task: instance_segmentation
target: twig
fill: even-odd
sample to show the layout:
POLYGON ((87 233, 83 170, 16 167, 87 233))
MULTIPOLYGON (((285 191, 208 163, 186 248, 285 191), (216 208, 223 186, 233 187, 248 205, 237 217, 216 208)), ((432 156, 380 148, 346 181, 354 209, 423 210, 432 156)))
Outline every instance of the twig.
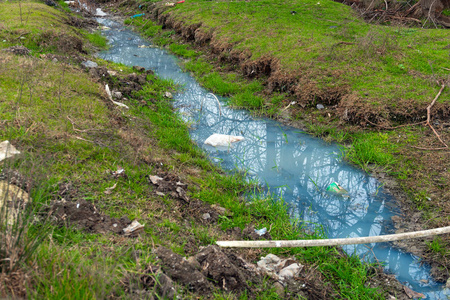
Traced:
POLYGON ((406 11, 405 16, 409 15, 413 9, 415 9, 420 3, 420 1, 419 1, 411 7, 406 11))
POLYGON ((374 126, 389 130, 391 130, 403 127, 418 125, 426 123, 426 121, 419 122, 417 123, 405 124, 393 127, 389 127, 377 124, 370 121, 369 121, 366 116, 365 120, 370 124, 374 126))
POLYGON ((95 144, 97 144, 93 141, 82 138, 78 136, 72 136, 75 138, 79 140, 85 141, 88 142, 95 144))
POLYGON ((390 16, 390 18, 402 20, 409 20, 414 21, 418 23, 422 23, 421 21, 415 18, 407 17, 406 17, 390 16))
POLYGON ((67 116, 67 118, 71 123, 74 131, 83 132, 85 132, 90 131, 88 129, 84 130, 76 129, 74 123, 74 121, 69 118, 71 117, 67 116))
POLYGON ((219 116, 223 115, 222 114, 221 107, 221 105, 217 97, 212 93, 209 93, 205 95, 205 97, 209 95, 211 95, 216 99, 219 109, 219 116))
POLYGON ((339 42, 335 44, 334 43, 334 47, 340 45, 352 45, 356 44, 353 42, 347 42, 341 41, 339 42))
POLYGON ((410 146, 413 148, 421 150, 437 151, 443 150, 447 150, 449 149, 448 147, 434 148, 419 147, 415 146, 410 146))
POLYGON ((448 145, 444 142, 431 124, 430 122, 431 118, 431 109, 434 104, 441 94, 445 87, 445 84, 443 83, 438 93, 431 103, 427 108, 427 119, 426 123, 433 131, 438 138, 441 143, 446 147, 444 148, 448 148, 448 145))
POLYGON ((385 9, 387 12, 388 8, 388 4, 386 0, 384 0, 385 4, 385 9))

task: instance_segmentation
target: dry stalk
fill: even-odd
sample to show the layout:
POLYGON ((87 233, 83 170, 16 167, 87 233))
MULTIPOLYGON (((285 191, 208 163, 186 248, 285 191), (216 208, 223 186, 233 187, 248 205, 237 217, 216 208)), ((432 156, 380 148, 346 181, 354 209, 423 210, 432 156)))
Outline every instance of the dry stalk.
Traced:
POLYGON ((449 148, 447 144, 442 140, 440 136, 431 124, 430 122, 431 120, 431 109, 434 105, 437 99, 438 99, 445 87, 445 84, 443 83, 439 91, 433 100, 427 108, 427 116, 426 125, 428 125, 432 130, 439 140, 444 146, 445 147, 437 148, 431 148, 417 147, 413 146, 413 148, 415 148, 423 150, 444 150, 449 148))

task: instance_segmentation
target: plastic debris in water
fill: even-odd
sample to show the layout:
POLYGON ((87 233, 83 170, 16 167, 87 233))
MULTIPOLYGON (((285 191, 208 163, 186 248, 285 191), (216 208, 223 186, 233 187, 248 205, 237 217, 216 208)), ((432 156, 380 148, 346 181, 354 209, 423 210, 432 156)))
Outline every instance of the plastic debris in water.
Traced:
POLYGON ((340 195, 344 195, 348 194, 348 191, 346 190, 341 186, 338 183, 334 182, 327 187, 326 191, 327 191, 334 194, 340 195))
POLYGON ((215 147, 219 146, 226 147, 231 146, 231 143, 238 142, 244 140, 245 138, 241 136, 236 136, 220 134, 214 134, 210 136, 205 140, 204 144, 210 145, 215 147))
POLYGON ((258 229, 260 230, 255 229, 255 233, 256 233, 260 236, 264 235, 267 231, 267 228, 265 227, 261 229, 258 229))
POLYGON ((137 14, 133 16, 129 17, 132 19, 138 17, 144 16, 146 14, 144 13, 140 13, 142 14, 137 14))

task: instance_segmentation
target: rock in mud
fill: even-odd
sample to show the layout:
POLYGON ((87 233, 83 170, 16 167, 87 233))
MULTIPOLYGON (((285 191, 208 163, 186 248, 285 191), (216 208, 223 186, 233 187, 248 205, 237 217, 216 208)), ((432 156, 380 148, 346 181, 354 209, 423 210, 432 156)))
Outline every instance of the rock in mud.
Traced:
POLYGON ((262 257, 260 261, 259 260, 257 264, 259 269, 264 273, 265 273, 274 279, 281 282, 285 282, 293 279, 298 276, 303 268, 303 266, 292 259, 282 259, 277 256, 273 254, 269 254, 265 257, 262 257))
POLYGON ((3 50, 3 51, 10 52, 17 55, 30 55, 31 52, 32 51, 27 48, 23 46, 14 46, 4 49, 3 50))
POLYGON ((97 68, 98 66, 98 64, 92 61, 88 60, 89 61, 85 61, 81 63, 82 66, 89 69, 92 68, 97 68))
POLYGON ((211 293, 212 287, 211 283, 208 282, 207 278, 185 259, 181 256, 162 246, 160 246, 154 252, 161 261, 164 273, 177 282, 187 287, 191 290, 195 292, 201 293, 207 295, 211 293))
POLYGON ((168 174, 163 177, 150 175, 149 179, 153 185, 157 186, 155 193, 170 194, 174 199, 178 199, 188 203, 190 200, 186 193, 187 185, 178 180, 180 179, 173 175, 168 174))
POLYGON ((208 278, 212 279, 219 287, 227 291, 240 292, 250 289, 247 283, 247 279, 240 270, 218 246, 212 245, 199 252, 195 257, 201 266, 203 275, 208 278))

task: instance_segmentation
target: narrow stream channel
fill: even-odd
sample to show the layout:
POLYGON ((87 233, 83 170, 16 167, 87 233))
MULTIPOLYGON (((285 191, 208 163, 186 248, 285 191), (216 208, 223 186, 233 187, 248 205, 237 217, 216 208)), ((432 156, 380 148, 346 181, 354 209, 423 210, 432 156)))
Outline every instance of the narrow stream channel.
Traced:
MULTIPOLYGON (((204 89, 187 73, 180 69, 177 58, 147 41, 118 23, 104 17, 96 19, 99 23, 110 28, 102 32, 110 40, 110 50, 98 54, 101 58, 128 65, 135 65, 154 70, 157 75, 165 79, 170 79, 184 87, 175 97, 174 106, 184 120, 192 125, 190 132, 192 139, 207 152, 212 160, 228 170, 238 169, 247 171, 249 175, 255 178, 273 194, 274 193, 291 205, 293 215, 313 226, 321 225, 329 238, 371 236, 392 233, 391 217, 395 214, 393 199, 383 189, 379 182, 362 171, 341 160, 339 147, 314 138, 298 129, 282 125, 275 121, 263 118, 254 118, 245 111, 227 108, 222 100, 221 114, 216 100, 208 95, 208 91, 204 89), (219 149, 204 145, 204 141, 214 133, 244 136, 245 140, 234 144, 228 149, 219 149), (349 198, 325 193, 326 187, 333 182, 337 182, 349 192, 349 198)), ((428 299, 448 299, 449 292, 444 286, 433 281, 429 273, 429 266, 422 264, 418 258, 384 243, 367 245, 349 246, 343 248, 350 254, 355 253, 363 259, 370 260, 376 259, 386 265, 386 271, 395 274, 399 281, 416 291, 425 294, 428 299)))

